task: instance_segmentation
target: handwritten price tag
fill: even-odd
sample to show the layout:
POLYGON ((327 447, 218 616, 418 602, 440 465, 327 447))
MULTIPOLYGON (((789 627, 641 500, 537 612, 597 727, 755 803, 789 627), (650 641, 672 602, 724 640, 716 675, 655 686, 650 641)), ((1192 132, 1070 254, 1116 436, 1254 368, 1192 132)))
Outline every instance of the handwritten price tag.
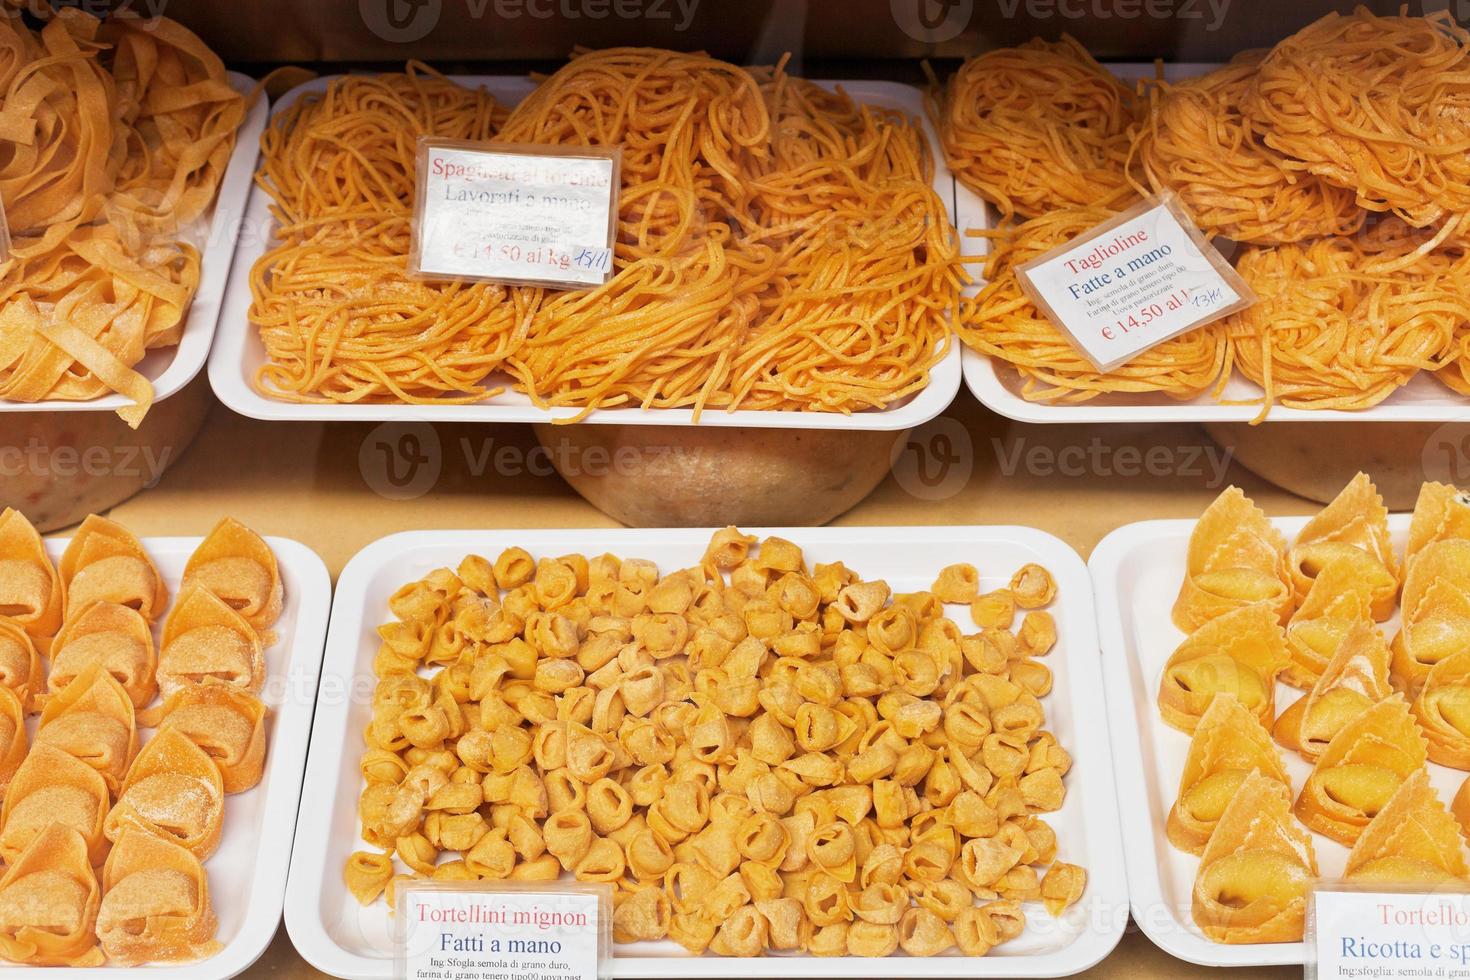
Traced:
POLYGON ((397 885, 395 924, 399 978, 406 980, 598 980, 609 973, 611 888, 606 885, 578 883, 540 883, 533 886, 511 882, 438 882, 405 880, 397 885))
POLYGON ((1172 194, 1140 204, 1059 247, 1017 268, 1018 281, 1029 298, 1071 338, 1077 349, 1101 371, 1109 371, 1166 340, 1219 319, 1255 303, 1255 295, 1221 255, 1204 239, 1172 194))
POLYGON ((611 274, 619 181, 620 150, 612 149, 504 146, 425 138, 419 141, 417 187, 409 269, 416 274, 430 279, 459 279, 545 286, 583 287, 603 284, 611 274))

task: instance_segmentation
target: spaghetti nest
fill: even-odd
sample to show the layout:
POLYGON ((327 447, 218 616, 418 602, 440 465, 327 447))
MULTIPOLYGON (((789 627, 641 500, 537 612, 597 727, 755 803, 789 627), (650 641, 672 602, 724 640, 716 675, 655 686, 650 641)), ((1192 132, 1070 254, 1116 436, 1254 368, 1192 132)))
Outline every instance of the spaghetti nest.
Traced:
POLYGON ((1470 320, 1470 266, 1462 255, 1444 251, 1418 255, 1416 235, 1378 234, 1349 238, 1324 238, 1309 243, 1245 249, 1236 269, 1259 296, 1259 303, 1226 319, 1234 361, 1244 375, 1265 389, 1261 418, 1273 403, 1304 409, 1364 409, 1380 403, 1421 370, 1438 371, 1455 355, 1456 331, 1470 320), (1380 259, 1413 256, 1411 263, 1380 272, 1380 259))
POLYGON ((267 135, 261 184, 275 199, 280 243, 255 265, 253 314, 270 357, 258 380, 269 395, 315 401, 481 399, 485 377, 500 369, 539 405, 591 409, 621 406, 856 411, 883 406, 922 387, 947 346, 947 321, 961 286, 957 245, 932 181, 932 163, 915 121, 868 107, 772 68, 748 71, 709 58, 649 49, 613 49, 581 54, 548 78, 500 124, 488 98, 418 69, 401 76, 349 77, 279 119, 267 135), (415 139, 420 134, 550 146, 622 146, 613 276, 601 287, 556 293, 521 287, 423 283, 406 278, 415 139), (332 174, 329 199, 302 206, 322 172, 332 174), (432 308, 450 296, 473 307, 454 317, 432 308), (447 108, 436 115, 421 108, 429 92, 447 108))
POLYGON ((1301 172, 1263 143, 1238 108, 1254 82, 1263 53, 1252 52, 1209 74, 1174 84, 1160 82, 1151 88, 1148 117, 1135 134, 1130 155, 1148 186, 1134 182, 1139 194, 1173 190, 1202 230, 1242 242, 1276 244, 1334 235, 1351 235, 1361 227, 1366 213, 1356 205, 1352 191, 1331 184, 1314 174, 1301 172))
POLYGON ((1218 322, 1167 340, 1107 373, 1099 372, 1021 290, 1014 269, 1114 216, 1114 212, 1101 206, 1054 211, 996 235, 985 269, 986 285, 975 298, 963 302, 957 328, 962 340, 975 350, 1011 364, 1022 376, 1022 395, 1030 401, 1081 402, 1105 393, 1161 393, 1180 400, 1195 397, 1218 383, 1229 373, 1229 347, 1222 324, 1218 322))
POLYGON ((943 89, 932 88, 929 102, 950 168, 963 184, 996 206, 1004 216, 1036 217, 1054 209, 1099 204, 1123 205, 1133 196, 1126 174, 1131 127, 1139 109, 1133 92, 1091 57, 1079 43, 1065 34, 1058 43, 1035 39, 1017 47, 994 50, 966 62, 943 89))
POLYGON ((1375 16, 1360 6, 1350 17, 1332 13, 1281 42, 1264 58, 1243 109, 1268 145, 1294 162, 1288 164, 1354 192, 1361 207, 1394 212, 1416 227, 1441 227, 1446 238, 1458 233, 1470 210, 1470 34, 1443 11, 1425 16, 1375 16))
POLYGON ((0 18, 0 196, 5 201, 12 242, 10 258, 0 264, 0 398, 18 401, 89 400, 117 391, 134 402, 118 414, 136 427, 153 400, 151 383, 133 369, 148 349, 177 345, 200 274, 198 252, 186 241, 212 203, 246 110, 246 100, 230 86, 222 64, 197 37, 172 21, 118 16, 102 21, 74 9, 62 9, 34 32, 13 11, 0 18))

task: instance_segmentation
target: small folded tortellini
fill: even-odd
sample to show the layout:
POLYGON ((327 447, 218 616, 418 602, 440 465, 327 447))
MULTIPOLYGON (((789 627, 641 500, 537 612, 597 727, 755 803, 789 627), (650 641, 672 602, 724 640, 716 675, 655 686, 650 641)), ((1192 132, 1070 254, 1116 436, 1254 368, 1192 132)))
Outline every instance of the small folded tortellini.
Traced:
POLYGON ((215 684, 202 684, 178 688, 157 708, 142 715, 140 720, 149 727, 178 729, 207 754, 219 768, 225 793, 232 794, 243 792, 256 786, 262 778, 266 755, 266 730, 267 708, 256 695, 232 687, 215 684))
POLYGON ((33 638, 15 621, 0 616, 0 687, 11 689, 26 710, 31 710, 32 700, 44 682, 44 676, 39 655, 33 638))
POLYGON ((1300 941, 1303 934, 1308 893, 1319 871, 1311 838, 1291 816, 1289 791, 1273 778, 1255 771, 1247 777, 1221 817, 1202 854, 1192 891, 1192 918, 1209 940, 1227 945, 1300 941))
POLYGON ((37 744, 48 744, 87 764, 99 773, 114 796, 119 792, 123 779, 137 752, 138 735, 133 704, 119 683, 96 661, 82 670, 63 691, 50 697, 41 713, 36 739, 37 744))
POLYGON ((1192 632, 1218 616, 1260 602, 1267 603, 1282 622, 1290 612, 1293 601, 1286 561, 1286 541, 1264 514, 1239 488, 1232 486, 1223 491, 1201 516, 1189 540, 1184 581, 1171 613, 1174 624, 1184 632, 1192 632))
POLYGON ((1451 654, 1470 648, 1470 540, 1450 539, 1427 544, 1416 556, 1405 578, 1401 601, 1402 625, 1392 644, 1391 678, 1396 687, 1413 697, 1423 683, 1431 667, 1451 654))
POLYGON ((1249 774, 1257 772, 1277 781, 1289 792, 1291 783, 1279 754, 1259 720, 1230 693, 1222 693, 1215 696, 1196 728, 1182 772, 1178 796, 1166 820, 1167 837, 1175 847, 1192 854, 1201 853, 1225 810, 1249 774))
POLYGON ((1376 559, 1359 549, 1347 549, 1318 573, 1307 595, 1287 625, 1287 642, 1291 660, 1281 678, 1286 684, 1306 690, 1313 686, 1347 633, 1359 621, 1374 621, 1374 596, 1378 590, 1397 587, 1397 583, 1376 559))
POLYGON ((25 711, 16 694, 8 688, 0 687, 0 799, 4 795, 10 781, 27 755, 29 745, 25 724, 25 711))
POLYGON ((265 681, 265 662, 259 635, 241 616, 211 592, 199 585, 194 585, 182 593, 164 625, 157 670, 158 685, 166 698, 183 686, 201 684, 223 684, 251 693, 259 693, 265 681))
POLYGON ((201 543, 188 560, 183 575, 181 591, 199 585, 219 598, 262 635, 279 619, 283 604, 283 587, 276 556, 261 536, 232 517, 227 517, 220 522, 201 543))
POLYGON ((207 874, 197 858, 187 850, 167 840, 140 830, 125 830, 107 858, 103 872, 103 893, 96 921, 96 933, 110 964, 128 966, 151 962, 178 962, 210 956, 220 948, 214 938, 219 925, 211 905, 207 874))
POLYGON ((1419 551, 1433 542, 1452 539, 1470 540, 1470 493, 1451 485, 1435 482, 1424 482, 1421 487, 1411 519, 1404 563, 1406 573, 1419 551))
POLYGON ((107 841, 103 834, 103 824, 110 802, 107 786, 97 771, 64 752, 43 743, 37 743, 11 781, 0 809, 0 859, 10 865, 49 826, 59 823, 78 832, 86 842, 89 860, 95 865, 100 865, 107 852, 107 841))
POLYGON ((1384 807, 1402 782, 1424 766, 1428 757, 1428 747, 1401 694, 1395 694, 1364 710, 1347 724, 1329 742, 1306 781, 1295 804, 1295 813, 1306 826, 1345 845, 1352 845, 1374 816, 1384 807))
POLYGON ((1295 701, 1282 712, 1273 726, 1273 735, 1282 746, 1298 752, 1306 761, 1315 761, 1338 731, 1364 710, 1393 693, 1389 681, 1389 649, 1383 636, 1369 620, 1359 619, 1351 626, 1309 693, 1295 701))
POLYGON ((141 708, 152 701, 157 691, 155 675, 156 663, 152 632, 148 623, 139 612, 130 607, 106 601, 95 601, 68 620, 53 642, 48 687, 53 694, 64 690, 89 664, 98 663, 119 682, 136 708, 141 708))
POLYGON ((1364 551, 1383 567, 1393 584, 1377 583, 1370 597, 1374 620, 1381 622, 1391 617, 1397 593, 1398 567, 1388 528, 1388 511, 1370 478, 1360 471, 1330 503, 1303 527, 1288 555, 1292 583, 1297 601, 1304 601, 1317 575, 1350 549, 1364 551))
POLYGON ((65 612, 66 592, 62 579, 50 559, 41 536, 22 513, 7 507, 0 515, 0 615, 19 624, 44 651, 46 645, 62 624, 65 612))
POLYGON ((1470 770, 1470 649, 1449 655, 1430 668, 1418 695, 1411 706, 1412 713, 1421 727, 1428 744, 1428 759, 1438 764, 1462 770, 1470 770))
POLYGON ((1390 799, 1363 831, 1348 857, 1344 873, 1345 880, 1422 885, 1438 888, 1444 886, 1464 886, 1470 879, 1464 853, 1464 843, 1459 826, 1433 791, 1427 771, 1421 769, 1404 781, 1390 799))
MULTIPOLYGON (((349 892, 363 906, 370 905, 383 895, 394 877, 394 868, 391 853, 357 851, 350 856, 344 870, 344 880, 349 892)), ((492 839, 488 833, 470 853, 481 850, 481 846, 492 839)), ((514 864, 514 852, 506 857, 509 864, 514 864)), ((493 876, 481 873, 481 877, 505 877, 504 874, 493 876)), ((500 843, 511 849, 510 844, 502 839, 500 843)), ((509 873, 509 866, 504 870, 509 873)))
POLYGON ((42 830, 0 878, 0 956, 11 962, 31 966, 100 966, 104 959, 97 945, 94 927, 100 902, 100 889, 88 853, 87 842, 73 829, 61 823, 52 823, 42 830))
POLYGON ((163 728, 142 748, 129 770, 118 799, 104 821, 104 833, 115 845, 126 830, 135 829, 157 835, 182 847, 202 861, 215 851, 221 837, 224 793, 220 773, 212 760, 177 728, 163 728))
POLYGON ((1289 661, 1284 635, 1275 610, 1266 602, 1241 607, 1210 620, 1194 632, 1172 653, 1163 670, 1157 701, 1165 723, 1190 734, 1217 693, 1230 693, 1263 725, 1269 725, 1274 717, 1275 678, 1289 661))
POLYGON ((151 624, 162 614, 168 603, 168 592, 162 576, 136 536, 118 523, 96 515, 90 515, 84 520, 65 550, 59 564, 59 573, 66 587, 66 618, 70 619, 96 600, 107 601, 134 608, 151 624))

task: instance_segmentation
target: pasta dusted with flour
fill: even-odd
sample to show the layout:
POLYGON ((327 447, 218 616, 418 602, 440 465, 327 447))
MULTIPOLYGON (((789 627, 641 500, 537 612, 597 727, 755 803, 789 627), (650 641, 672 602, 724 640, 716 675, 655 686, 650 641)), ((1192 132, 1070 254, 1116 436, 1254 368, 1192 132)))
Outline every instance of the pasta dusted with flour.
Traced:
POLYGON ((580 53, 508 115, 490 99, 413 65, 402 75, 345 78, 295 103, 268 131, 259 183, 272 195, 280 242, 254 268, 252 317, 270 356, 256 383, 271 396, 300 401, 474 401, 495 395, 486 378, 501 372, 540 405, 589 410, 624 406, 853 412, 882 407, 917 391, 948 347, 947 323, 961 283, 956 244, 932 181, 933 164, 916 122, 790 77, 780 68, 745 70, 707 57, 644 48, 580 53), (550 146, 623 146, 622 181, 612 279, 599 288, 561 292, 479 283, 429 283, 407 277, 415 157, 407 133, 550 146), (322 173, 352 173, 333 196, 315 192, 322 173), (361 120, 346 144, 336 136, 349 120, 361 120), (323 290, 324 275, 350 288, 323 290))
MULTIPOLYGON (((650 562, 611 556, 539 558, 513 547, 493 561, 475 556, 402 587, 388 603, 396 619, 382 626, 358 815, 367 849, 353 854, 343 870, 348 889, 364 905, 389 895, 399 874, 440 879, 549 880, 568 875, 615 885, 613 933, 619 943, 671 938, 691 952, 747 957, 770 950, 825 955, 937 955, 952 947, 980 956, 1024 930, 1020 902, 1041 900, 1058 916, 1084 895, 1086 871, 1059 861, 1057 835, 1040 816, 1061 808, 1071 758, 1044 727, 1050 671, 1037 661, 1051 646, 992 626, 966 637, 935 593, 893 594, 884 581, 863 581, 839 562, 810 568, 798 546, 780 538, 756 539, 729 527, 713 537, 701 565, 665 574, 650 562)), ((1009 584, 1035 617, 1056 597, 1056 582, 1043 567, 1027 564, 1009 584)), ((978 593, 980 573, 963 564, 944 570, 937 585, 957 604, 978 593)))
POLYGON ((44 26, 33 32, 14 11, 0 19, 0 46, 9 56, 0 63, 0 87, 6 109, 0 115, 0 189, 4 194, 13 250, 0 269, 0 399, 26 402, 91 400, 117 391, 134 403, 118 412, 134 428, 139 424, 154 399, 151 383, 134 369, 148 350, 177 345, 201 275, 199 251, 187 240, 212 204, 246 109, 246 99, 231 87, 221 61, 191 32, 164 17, 145 20, 124 13, 100 19, 75 8, 46 13, 44 26))

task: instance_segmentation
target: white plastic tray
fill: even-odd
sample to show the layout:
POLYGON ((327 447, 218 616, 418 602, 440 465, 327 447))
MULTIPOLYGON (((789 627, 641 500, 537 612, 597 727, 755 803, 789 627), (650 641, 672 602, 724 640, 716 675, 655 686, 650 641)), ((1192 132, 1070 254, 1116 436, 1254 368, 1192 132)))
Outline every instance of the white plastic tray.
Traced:
MULTIPOLYGON (((864 577, 885 579, 896 591, 927 589, 943 565, 969 560, 982 569, 983 589, 999 588, 1022 563, 1040 562, 1054 574, 1059 596, 1053 607, 1060 641, 1047 660, 1055 675, 1054 691, 1045 699, 1048 726, 1074 758, 1064 808, 1043 817, 1057 830, 1061 859, 1087 868, 1089 885, 1081 902, 1056 921, 1039 905, 1027 905, 1027 931, 983 959, 949 956, 868 960, 782 956, 755 961, 687 954, 671 940, 618 947, 611 966, 615 977, 831 977, 901 975, 919 977, 1058 977, 1088 969, 1115 948, 1127 920, 1127 901, 1089 580, 1078 555, 1059 540, 1034 529, 1007 527, 839 528, 750 530, 789 538, 805 549, 809 562, 842 560, 864 577)), ((388 980, 393 974, 390 921, 384 902, 363 909, 346 891, 341 870, 350 852, 367 847, 360 838, 357 803, 362 787, 358 764, 374 681, 371 664, 380 643, 375 628, 390 618, 386 602, 395 589, 441 566, 455 567, 468 552, 492 556, 516 544, 539 556, 576 552, 651 559, 665 572, 688 566, 702 555, 711 532, 696 529, 547 531, 527 530, 406 532, 381 539, 356 554, 339 577, 308 765, 307 794, 302 805, 286 903, 286 924, 293 943, 307 961, 327 974, 355 980, 388 980)), ((950 615, 968 624, 968 611, 955 606, 950 615)))
MULTIPOLYGON (((250 107, 236 135, 236 142, 206 227, 200 228, 198 236, 183 235, 201 250, 201 280, 188 312, 179 345, 149 351, 133 369, 152 382, 155 403, 172 396, 196 377, 205 364, 212 345, 231 264, 253 179, 260 138, 269 112, 268 101, 263 92, 250 107)), ((0 400, 0 413, 114 412, 133 403, 117 392, 89 401, 47 401, 28 403, 0 400)), ((247 96, 255 89, 255 81, 244 74, 228 72, 231 86, 247 96)))
MULTIPOLYGON (((1259 415, 1260 405, 1222 405, 1209 393, 1181 402, 1161 393, 1104 394, 1080 403, 1029 402, 1022 395, 1022 379, 1011 366, 961 345, 964 382, 977 399, 993 411, 1017 421, 1033 423, 1217 422, 1254 420, 1259 415)), ((1470 400, 1457 394, 1423 371, 1377 406, 1359 411, 1293 409, 1273 404, 1266 421, 1364 421, 1385 422, 1462 421, 1470 416, 1470 400)), ((996 212, 978 196, 954 180, 950 198, 965 255, 983 254, 985 240, 965 236, 966 229, 982 230, 994 226, 996 212)), ((1262 397, 1263 389, 1234 370, 1221 395, 1224 400, 1246 401, 1262 397)), ((1165 66, 1165 78, 1172 80, 1200 75, 1220 66, 1212 64, 1178 63, 1165 66)), ((1121 63, 1106 66, 1120 77, 1129 80, 1155 77, 1153 64, 1121 63)), ((979 283, 982 270, 978 264, 971 267, 971 276, 979 283)), ((969 293, 978 292, 979 284, 972 284, 969 293)))
MULTIPOLYGON (((1195 520, 1160 520, 1130 524, 1110 534, 1096 547, 1089 562, 1097 598, 1104 675, 1120 801, 1124 801, 1125 849, 1133 918, 1154 943, 1173 956, 1196 964, 1223 967, 1303 964, 1303 943, 1226 945, 1209 942, 1193 923, 1190 906, 1198 858, 1171 847, 1164 826, 1174 800, 1191 737, 1164 724, 1155 705, 1157 687, 1166 659, 1186 636, 1171 623, 1170 610, 1184 573, 1187 545, 1195 520)), ((1349 849, 1321 835, 1313 834, 1319 869, 1324 880, 1339 878, 1349 849)), ((1466 773, 1430 763, 1432 783, 1446 806, 1466 777, 1466 773)), ((1281 748, 1294 793, 1298 792, 1313 767, 1295 753, 1281 748)), ((1401 550, 1407 538, 1408 514, 1389 517, 1396 548, 1401 550)), ((1310 518, 1276 518, 1272 522, 1291 541, 1310 518)), ((1278 683, 1275 708, 1278 715, 1304 693, 1278 683)), ((1378 626, 1390 640, 1398 630, 1398 616, 1378 626)))
MULTIPOLYGON (((220 847, 204 864, 209 880, 211 901, 218 920, 217 939, 224 947, 212 957, 192 962, 145 967, 149 976, 179 980, 226 980, 247 970, 267 948, 280 925, 291 846, 304 769, 331 596, 331 580, 321 559, 303 544, 290 539, 266 537, 277 558, 284 589, 284 609, 274 628, 279 640, 266 650, 267 680, 261 696, 269 707, 266 768, 260 784, 246 792, 227 796, 220 847)), ((141 540, 169 586, 171 610, 187 560, 203 539, 196 537, 154 537, 141 540)), ((60 976, 101 980, 128 969, 117 965, 56 971, 45 967, 23 967, 0 962, 0 972, 7 976, 60 976)), ((68 539, 47 539, 48 552, 58 561, 68 539)), ((155 730, 141 729, 145 744, 155 730)), ((162 617, 155 627, 155 644, 162 629, 162 617)), ((28 720, 34 735, 35 718, 28 720)))
MULTIPOLYGON (((251 302, 250 275, 255 262, 268 250, 273 229, 268 196, 257 186, 251 192, 246 215, 252 234, 240 242, 225 298, 225 307, 209 370, 211 386, 221 401, 239 414, 263 420, 482 422, 543 422, 577 417, 578 408, 538 409, 526 395, 511 389, 509 376, 492 374, 485 384, 507 389, 490 399, 470 404, 421 405, 383 404, 300 404, 272 398, 257 390, 253 379, 266 360, 266 352, 248 315, 251 302)), ((699 425, 811 429, 898 430, 916 427, 939 415, 950 403, 960 388, 960 344, 956 341, 930 372, 928 385, 913 396, 884 410, 853 413, 741 410, 706 410, 699 425)), ((819 82, 830 89, 840 85, 857 101, 901 110, 920 120, 937 164, 933 186, 948 203, 953 180, 944 166, 941 150, 923 109, 921 92, 911 86, 881 81, 819 82)), ((594 411, 583 422, 616 424, 693 425, 693 410, 619 408, 594 411)), ((457 83, 484 88, 503 104, 515 105, 534 89, 530 80, 519 76, 452 76, 457 83)), ((294 88, 279 100, 272 112, 282 112, 304 94, 324 90, 337 76, 326 76, 294 88)))

